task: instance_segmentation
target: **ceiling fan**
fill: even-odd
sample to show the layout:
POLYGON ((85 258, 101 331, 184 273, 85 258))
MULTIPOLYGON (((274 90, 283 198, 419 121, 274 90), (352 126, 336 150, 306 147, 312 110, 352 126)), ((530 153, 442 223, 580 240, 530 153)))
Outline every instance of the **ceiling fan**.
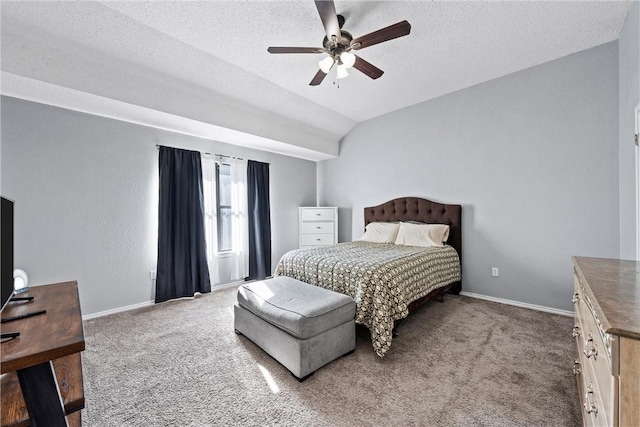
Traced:
POLYGON ((268 52, 272 54, 291 54, 300 53, 321 54, 325 53, 330 55, 319 61, 320 69, 309 84, 315 86, 320 84, 336 63, 336 78, 341 79, 348 75, 347 69, 353 67, 373 79, 379 78, 384 72, 365 60, 354 54, 351 50, 358 50, 396 38, 408 35, 411 29, 409 22, 405 20, 365 35, 354 39, 349 32, 342 30, 345 19, 342 15, 337 15, 333 0, 315 0, 315 4, 318 11, 326 32, 323 42, 323 47, 319 48, 309 47, 269 47, 268 52))

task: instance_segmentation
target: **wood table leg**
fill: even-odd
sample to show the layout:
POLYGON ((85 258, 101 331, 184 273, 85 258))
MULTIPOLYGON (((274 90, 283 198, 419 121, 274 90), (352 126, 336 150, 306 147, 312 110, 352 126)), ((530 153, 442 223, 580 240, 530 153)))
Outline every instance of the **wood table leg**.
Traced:
POLYGON ((30 367, 18 370, 17 375, 30 418, 33 426, 67 427, 67 423, 64 409, 51 361, 30 367))

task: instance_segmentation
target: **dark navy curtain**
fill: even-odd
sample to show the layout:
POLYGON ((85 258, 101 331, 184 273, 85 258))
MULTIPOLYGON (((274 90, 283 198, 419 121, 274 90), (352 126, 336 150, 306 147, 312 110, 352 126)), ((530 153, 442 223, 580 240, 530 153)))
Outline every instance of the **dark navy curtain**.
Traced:
POLYGON ((211 291, 211 287, 206 254, 206 245, 204 227, 204 204, 201 160, 199 152, 160 146, 159 151, 159 212, 158 235, 158 252, 155 303, 157 303, 176 298, 192 296, 197 292, 203 293, 211 291))
POLYGON ((249 280, 260 280, 272 275, 271 268, 271 237, 270 214, 269 181, 269 164, 250 160, 247 163, 248 220, 249 236, 249 280))

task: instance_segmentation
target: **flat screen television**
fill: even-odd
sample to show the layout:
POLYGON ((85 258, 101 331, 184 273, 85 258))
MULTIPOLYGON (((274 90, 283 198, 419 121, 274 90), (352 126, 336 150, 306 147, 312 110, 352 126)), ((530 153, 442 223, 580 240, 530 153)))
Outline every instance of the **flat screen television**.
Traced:
POLYGON ((1 196, 0 221, 1 225, 0 230, 0 255, 1 263, 0 267, 1 293, 1 308, 3 309, 12 296, 14 291, 13 271, 14 263, 14 202, 1 196))

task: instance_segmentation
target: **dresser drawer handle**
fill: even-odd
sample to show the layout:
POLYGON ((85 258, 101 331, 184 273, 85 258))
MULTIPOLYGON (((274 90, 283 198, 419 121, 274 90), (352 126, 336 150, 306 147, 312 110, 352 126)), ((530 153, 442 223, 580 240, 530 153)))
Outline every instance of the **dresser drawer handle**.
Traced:
POLYGON ((572 333, 572 337, 575 338, 579 337, 580 335, 580 329, 578 325, 574 326, 572 333))
POLYGON ((575 303, 579 302, 579 293, 577 292, 575 292, 572 299, 572 303, 577 304, 575 303))
POLYGON ((573 368, 572 370, 574 375, 580 375, 581 373, 581 369, 580 364, 578 360, 576 360, 575 359, 573 368))
POLYGON ((594 357, 594 360, 597 359, 598 350, 597 346, 598 345, 593 342, 593 337, 592 333, 587 334, 587 339, 585 342, 584 348, 583 352, 586 357, 589 358, 592 356, 594 357))
POLYGON ((586 402, 584 403, 584 407, 587 414, 591 414, 592 413, 597 414, 598 410, 597 402, 595 401, 591 401, 591 396, 593 393, 593 389, 592 384, 588 384, 586 388, 585 398, 586 402))

